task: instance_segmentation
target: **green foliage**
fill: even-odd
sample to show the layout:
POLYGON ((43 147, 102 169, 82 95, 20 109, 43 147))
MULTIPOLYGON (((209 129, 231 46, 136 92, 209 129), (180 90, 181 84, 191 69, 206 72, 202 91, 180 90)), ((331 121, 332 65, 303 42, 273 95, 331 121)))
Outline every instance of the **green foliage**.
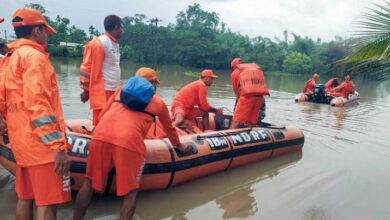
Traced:
POLYGON ((375 8, 369 9, 369 11, 362 16, 357 22, 359 30, 355 35, 355 37, 348 41, 349 50, 350 54, 347 58, 341 61, 349 73, 356 74, 369 75, 380 80, 386 80, 390 79, 390 31, 390 2, 384 0, 383 5, 375 4, 375 8))
POLYGON ((37 9, 44 15, 50 26, 51 26, 55 29, 57 33, 52 35, 48 35, 48 49, 52 56, 64 56, 77 57, 82 56, 82 49, 80 46, 76 47, 70 47, 60 46, 60 42, 74 43, 83 44, 87 41, 87 36, 84 30, 78 29, 75 25, 70 26, 70 19, 59 15, 53 20, 45 15, 48 12, 43 5, 37 4, 32 3, 25 6, 30 7, 37 9))
POLYGON ((285 59, 283 65, 284 71, 287 72, 294 74, 309 74, 311 69, 312 69, 312 61, 310 57, 305 54, 297 52, 291 52, 285 59))
MULTIPOLYGON (((288 71, 294 73, 305 73, 309 74, 314 71, 324 73, 332 71, 332 63, 345 56, 345 46, 342 39, 326 43, 291 33, 292 41, 288 41, 289 34, 287 30, 283 32, 284 40, 272 39, 260 36, 253 38, 232 32, 220 19, 217 13, 203 10, 199 4, 195 3, 177 14, 176 23, 165 26, 161 26, 155 18, 151 19, 141 13, 133 16, 127 16, 122 18, 124 33, 120 41, 122 59, 129 59, 137 63, 154 64, 171 64, 183 66, 202 68, 229 69, 232 58, 239 57, 245 62, 257 62, 264 71, 288 71)), ((61 42, 69 42, 83 44, 94 36, 100 35, 99 31, 93 26, 88 27, 88 35, 82 30, 72 25, 69 19, 59 15, 53 20, 47 18, 50 24, 57 30, 57 34, 49 37, 50 50, 54 56, 82 56, 82 47, 71 47, 65 48, 57 45, 61 42)), ((40 9, 43 13, 47 12, 43 6, 36 4, 33 6, 40 9)))

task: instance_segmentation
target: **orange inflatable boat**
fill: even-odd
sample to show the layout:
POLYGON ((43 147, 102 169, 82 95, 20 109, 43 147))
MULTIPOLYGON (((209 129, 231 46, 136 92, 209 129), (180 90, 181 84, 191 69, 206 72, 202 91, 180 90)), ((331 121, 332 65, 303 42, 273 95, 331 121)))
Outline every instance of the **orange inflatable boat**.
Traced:
MULTIPOLYGON (((211 126, 215 131, 211 131, 206 133, 190 134, 183 133, 179 135, 182 143, 192 146, 193 151, 186 154, 182 154, 175 151, 166 138, 150 139, 145 140, 147 151, 146 161, 141 182, 141 190, 147 190, 166 189, 191 180, 210 174, 251 163, 267 159, 291 152, 300 151, 304 143, 304 135, 299 129, 293 126, 287 126, 279 127, 264 123, 261 127, 226 130, 231 120, 231 116, 220 116, 216 117, 212 116, 210 121, 214 121, 211 126)), ((71 147, 68 152, 71 158, 71 182, 73 190, 78 190, 85 179, 86 164, 90 139, 90 132, 93 127, 90 120, 73 120, 67 122, 68 129, 67 137, 71 147)), ((0 137, 0 164, 13 174, 15 170, 15 160, 6 139, 8 138, 0 137)), ((115 170, 112 170, 109 175, 108 181, 106 185, 105 193, 115 193, 115 170)))
POLYGON ((295 96, 295 102, 311 102, 324 104, 328 104, 334 107, 342 107, 350 103, 357 101, 359 94, 356 90, 354 94, 351 94, 347 97, 349 98, 331 96, 326 94, 324 86, 321 84, 317 84, 314 89, 314 93, 310 94, 300 93, 295 96))

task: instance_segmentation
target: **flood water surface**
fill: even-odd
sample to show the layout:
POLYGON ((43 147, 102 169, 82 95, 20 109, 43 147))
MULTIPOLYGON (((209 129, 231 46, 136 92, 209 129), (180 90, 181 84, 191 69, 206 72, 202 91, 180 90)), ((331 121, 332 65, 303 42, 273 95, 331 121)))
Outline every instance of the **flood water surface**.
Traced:
MULTIPOLYGON (((150 192, 141 192, 138 199, 135 219, 309 219, 317 220, 334 219, 390 219, 390 174, 390 137, 389 133, 390 111, 390 83, 378 83, 365 79, 353 79, 361 96, 358 102, 343 108, 336 108, 325 105, 309 103, 294 103, 295 94, 300 91, 306 78, 301 76, 277 75, 266 73, 267 82, 271 90, 271 97, 267 97, 267 115, 265 121, 280 125, 295 125, 305 133, 305 144, 302 151, 208 176, 170 189, 150 192)), ((78 73, 79 61, 72 60, 54 59, 53 63, 58 73, 65 119, 91 118, 87 104, 80 103, 78 73)), ((197 79, 193 77, 198 70, 172 67, 160 67, 158 70, 161 82, 157 91, 169 105, 178 89, 187 83, 197 79)), ((233 95, 228 71, 215 71, 220 76, 209 90, 209 102, 216 107, 226 107, 225 113, 232 111, 235 99, 233 95)), ((14 210, 17 199, 13 189, 14 178, 5 170, 0 167, 0 219, 14 219, 14 210)), ((87 219, 117 219, 121 200, 113 196, 105 196, 97 195, 88 210, 87 219)), ((60 219, 71 219, 73 203, 60 206, 58 215, 60 219)), ((140 66, 130 63, 123 62, 123 79, 127 78, 140 66)), ((329 77, 321 77, 320 82, 325 82, 329 77)))

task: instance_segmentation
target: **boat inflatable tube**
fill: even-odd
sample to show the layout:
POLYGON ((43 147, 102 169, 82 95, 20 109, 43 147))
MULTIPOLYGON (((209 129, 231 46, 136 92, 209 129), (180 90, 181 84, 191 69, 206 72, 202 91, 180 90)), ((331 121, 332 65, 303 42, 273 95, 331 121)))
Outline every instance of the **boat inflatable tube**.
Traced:
MULTIPOLYGON (((264 127, 245 128, 229 130, 219 130, 217 129, 226 128, 231 117, 227 118, 218 118, 216 117, 212 126, 217 131, 212 131, 205 133, 180 135, 181 142, 192 147, 192 151, 184 154, 175 150, 167 138, 151 139, 145 140, 147 150, 146 161, 141 180, 140 190, 150 190, 165 189, 214 173, 224 171, 228 169, 267 159, 292 152, 301 151, 304 144, 304 135, 301 130, 293 126, 286 126, 280 127, 264 123, 261 125, 264 127)), ((67 122, 67 139, 71 146, 68 152, 71 162, 71 180, 72 190, 79 190, 85 178, 88 149, 91 139, 90 133, 93 128, 92 124, 90 120, 72 120, 67 122)), ((11 173, 15 174, 15 161, 9 144, 5 137, 0 137, 0 164, 11 173)), ((104 193, 115 193, 115 169, 109 173, 109 176, 104 193)))

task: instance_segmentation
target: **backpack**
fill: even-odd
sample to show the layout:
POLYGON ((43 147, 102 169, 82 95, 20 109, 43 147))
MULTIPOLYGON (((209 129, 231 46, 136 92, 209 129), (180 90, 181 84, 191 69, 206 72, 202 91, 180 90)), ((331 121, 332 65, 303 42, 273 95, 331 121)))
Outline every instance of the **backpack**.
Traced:
POLYGON ((154 86, 148 81, 144 78, 139 76, 135 76, 130 78, 122 88, 122 90, 120 94, 120 99, 119 101, 126 107, 132 110, 137 111, 144 111, 146 107, 150 102, 155 92, 154 86))

